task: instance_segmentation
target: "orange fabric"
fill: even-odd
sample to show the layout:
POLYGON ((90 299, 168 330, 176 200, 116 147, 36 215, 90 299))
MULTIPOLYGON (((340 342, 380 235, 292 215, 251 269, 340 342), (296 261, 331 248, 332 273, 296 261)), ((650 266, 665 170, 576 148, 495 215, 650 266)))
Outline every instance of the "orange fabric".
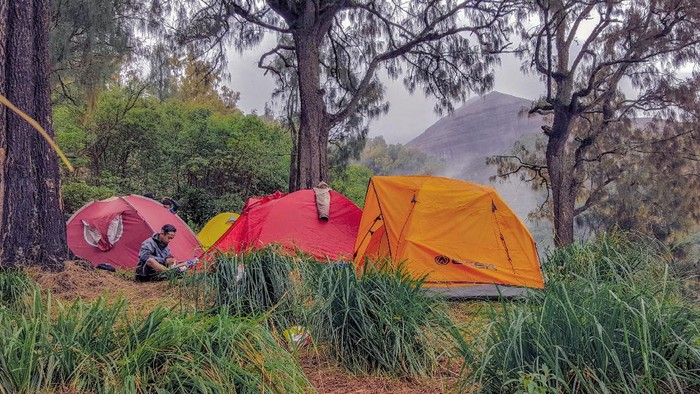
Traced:
POLYGON ((356 264, 361 270, 366 260, 387 257, 395 264, 405 261, 408 269, 416 278, 427 274, 426 286, 439 287, 474 284, 498 284, 537 288, 543 288, 543 282, 534 241, 526 227, 501 198, 493 188, 453 179, 428 176, 376 176, 370 180, 354 252, 356 264))

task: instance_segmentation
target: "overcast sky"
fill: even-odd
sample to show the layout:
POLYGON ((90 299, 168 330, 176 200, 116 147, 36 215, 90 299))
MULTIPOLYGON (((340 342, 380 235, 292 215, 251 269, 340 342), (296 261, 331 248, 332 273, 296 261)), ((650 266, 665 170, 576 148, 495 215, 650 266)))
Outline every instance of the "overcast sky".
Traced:
MULTIPOLYGON (((400 81, 392 81, 386 77, 382 79, 388 87, 386 97, 390 103, 390 113, 371 122, 369 136, 383 135, 388 143, 406 143, 420 134, 441 117, 433 112, 435 99, 427 98, 420 91, 410 95, 400 81)), ((230 80, 224 82, 227 86, 241 94, 238 105, 246 114, 255 110, 261 115, 264 111, 265 103, 269 100, 275 81, 271 75, 263 75, 263 71, 257 67, 258 56, 261 51, 247 51, 242 55, 234 54, 229 57, 230 80)), ((543 90, 543 85, 533 76, 524 76, 519 70, 519 61, 512 56, 502 57, 502 65, 496 69, 495 91, 531 99, 537 98, 543 90)), ((258 49, 267 47, 264 41, 258 49)), ((457 108, 462 104, 456 104, 457 108)))

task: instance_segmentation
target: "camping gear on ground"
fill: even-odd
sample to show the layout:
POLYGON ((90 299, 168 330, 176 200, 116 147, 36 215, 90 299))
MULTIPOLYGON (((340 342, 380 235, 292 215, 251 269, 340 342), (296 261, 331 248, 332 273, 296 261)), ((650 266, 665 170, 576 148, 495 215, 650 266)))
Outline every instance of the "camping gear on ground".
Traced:
POLYGON ((197 236, 201 243, 204 250, 206 250, 218 240, 231 226, 235 222, 239 216, 239 214, 231 212, 224 212, 215 216, 207 222, 197 235, 197 236))
POLYGON ((289 346, 297 350, 302 347, 310 343, 311 338, 307 331, 305 327, 299 325, 295 325, 283 331, 282 334, 286 341, 289 346))
POLYGON ((155 233, 160 232, 163 225, 171 224, 177 228, 177 235, 170 245, 172 256, 179 261, 188 260, 201 253, 201 246, 196 236, 183 220, 156 201, 139 195, 122 196, 89 203, 76 212, 68 221, 67 226, 68 246, 75 255, 89 261, 94 265, 101 263, 108 263, 116 267, 131 269, 136 267, 141 243, 155 233))
POLYGON ((286 194, 278 192, 262 198, 252 198, 247 201, 239 218, 219 240, 210 248, 221 251, 231 250, 239 252, 249 249, 258 249, 267 245, 278 244, 291 253, 298 250, 311 255, 320 261, 336 260, 344 258, 351 259, 354 242, 362 212, 354 203, 336 191, 330 190, 330 207, 327 221, 319 220, 314 191, 308 189, 286 194))
POLYGON ((189 269, 200 262, 198 258, 192 258, 194 259, 187 260, 185 265, 182 265, 177 268, 179 271, 183 272, 189 269))
POLYGON ((360 271, 367 260, 389 259, 394 265, 404 262, 406 270, 415 278, 427 275, 425 286, 455 297, 513 295, 525 292, 521 288, 543 288, 543 281, 534 240, 528 230, 492 187, 446 178, 430 176, 374 176, 370 180, 353 257, 360 271))
POLYGON ((105 263, 100 263, 95 266, 96 269, 100 269, 105 270, 111 272, 116 272, 116 270, 112 265, 105 263))

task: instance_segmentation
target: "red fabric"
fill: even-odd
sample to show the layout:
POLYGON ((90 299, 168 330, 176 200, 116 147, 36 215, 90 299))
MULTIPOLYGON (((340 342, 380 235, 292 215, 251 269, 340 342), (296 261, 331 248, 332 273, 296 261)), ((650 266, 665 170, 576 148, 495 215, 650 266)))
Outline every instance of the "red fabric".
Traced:
POLYGON ((329 221, 325 222, 318 219, 314 190, 302 190, 288 194, 278 192, 263 198, 249 199, 246 203, 240 217, 212 247, 216 250, 223 251, 233 250, 239 252, 249 249, 255 249, 272 244, 278 244, 290 252, 298 249, 313 256, 320 261, 347 259, 351 260, 356 237, 362 212, 356 205, 341 194, 334 191, 330 191, 331 197, 329 221))
POLYGON ((177 235, 170 245, 171 254, 178 260, 187 260, 201 253, 201 246, 196 236, 183 220, 170 212, 157 201, 136 195, 131 195, 92 202, 83 207, 70 218, 67 224, 67 235, 69 249, 77 256, 89 261, 94 265, 101 263, 108 263, 114 266, 130 269, 136 267, 141 243, 156 232, 160 232, 161 227, 166 224, 171 224, 177 228, 177 235), (109 226, 120 214, 122 218, 122 236, 114 242, 109 241, 108 232, 109 226), (83 221, 98 232, 101 238, 95 247, 87 242, 84 235, 85 227, 83 221))

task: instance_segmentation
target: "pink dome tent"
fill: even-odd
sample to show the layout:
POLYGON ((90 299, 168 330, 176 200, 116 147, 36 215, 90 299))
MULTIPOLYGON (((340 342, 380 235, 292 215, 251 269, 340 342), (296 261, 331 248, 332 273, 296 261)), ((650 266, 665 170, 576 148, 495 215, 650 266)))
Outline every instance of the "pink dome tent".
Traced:
POLYGON ((201 253, 201 245, 195 234, 183 220, 156 201, 139 195, 122 196, 89 203, 76 212, 67 222, 67 235, 69 248, 77 256, 89 261, 94 265, 108 263, 116 267, 131 269, 136 268, 141 242, 160 230, 163 225, 171 224, 177 228, 177 236, 170 244, 171 253, 178 260, 187 260, 201 253))

